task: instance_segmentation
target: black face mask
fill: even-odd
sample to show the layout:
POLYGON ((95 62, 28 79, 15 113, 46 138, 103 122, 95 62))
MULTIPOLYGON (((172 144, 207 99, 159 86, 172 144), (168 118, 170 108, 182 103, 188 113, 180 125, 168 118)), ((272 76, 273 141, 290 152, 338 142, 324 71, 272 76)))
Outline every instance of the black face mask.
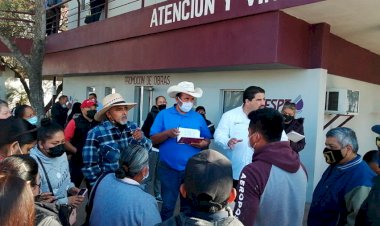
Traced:
POLYGON ((345 157, 342 154, 341 150, 334 150, 326 148, 325 148, 323 152, 325 159, 325 160, 328 164, 332 164, 334 165, 340 162, 345 157))
POLYGON ((49 147, 49 151, 48 154, 53 158, 62 156, 65 152, 64 144, 60 144, 54 147, 50 148, 49 147))
POLYGON ((283 114, 284 120, 284 122, 287 123, 291 122, 294 118, 294 116, 284 115, 283 114))
POLYGON ((160 111, 166 109, 166 104, 161 104, 163 105, 158 105, 159 112, 160 111))
POLYGON ((88 110, 86 114, 88 118, 93 119, 94 119, 94 117, 97 111, 95 110, 88 110))

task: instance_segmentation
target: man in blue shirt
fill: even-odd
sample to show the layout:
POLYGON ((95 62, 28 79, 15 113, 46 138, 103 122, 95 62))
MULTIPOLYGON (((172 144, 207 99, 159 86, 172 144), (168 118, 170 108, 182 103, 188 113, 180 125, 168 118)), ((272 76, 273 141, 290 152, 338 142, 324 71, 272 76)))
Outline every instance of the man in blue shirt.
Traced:
POLYGON ((90 186, 91 186, 95 183, 97 179, 102 173, 113 172, 117 170, 119 166, 120 151, 126 149, 129 144, 135 144, 143 146, 146 150, 150 150, 152 146, 151 140, 145 137, 141 130, 137 127, 136 123, 127 120, 128 111, 136 105, 135 103, 127 103, 120 94, 114 93, 103 98, 103 109, 96 113, 94 119, 102 123, 97 126, 88 132, 86 141, 82 151, 84 168, 83 166, 82 171, 90 186))
MULTIPOLYGON (((211 135, 209 130, 203 117, 192 109, 196 98, 202 97, 203 91, 199 88, 195 88, 193 83, 185 81, 169 88, 167 92, 170 97, 175 98, 177 104, 170 108, 160 111, 153 124, 150 133, 153 144, 160 144, 160 154, 159 175, 161 182, 162 199, 163 201, 161 212, 162 221, 172 216, 178 196, 181 183, 183 183, 185 166, 188 160, 203 149, 207 148, 210 142, 211 135), (199 139, 198 142, 179 143, 176 137, 181 136, 180 131, 185 131, 188 129, 193 129, 192 132, 198 133, 203 139, 199 139)), ((184 210, 184 200, 181 196, 181 210, 184 210)))

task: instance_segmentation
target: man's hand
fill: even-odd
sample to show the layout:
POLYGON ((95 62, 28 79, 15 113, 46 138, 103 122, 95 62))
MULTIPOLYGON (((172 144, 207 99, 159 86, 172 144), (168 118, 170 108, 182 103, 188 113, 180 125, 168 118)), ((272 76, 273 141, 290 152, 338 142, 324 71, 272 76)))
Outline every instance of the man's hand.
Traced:
POLYGON ((143 137, 143 133, 140 128, 137 128, 132 134, 133 139, 137 140, 141 140, 143 137))
POLYGON ((233 149, 236 144, 243 141, 242 139, 231 138, 228 142, 227 144, 230 149, 233 149))
POLYGON ((201 142, 197 143, 191 143, 190 145, 194 147, 202 149, 207 148, 210 142, 207 140, 202 140, 201 142))
POLYGON ((180 133, 180 131, 176 128, 172 128, 174 129, 166 130, 165 132, 168 137, 172 138, 176 138, 180 133))

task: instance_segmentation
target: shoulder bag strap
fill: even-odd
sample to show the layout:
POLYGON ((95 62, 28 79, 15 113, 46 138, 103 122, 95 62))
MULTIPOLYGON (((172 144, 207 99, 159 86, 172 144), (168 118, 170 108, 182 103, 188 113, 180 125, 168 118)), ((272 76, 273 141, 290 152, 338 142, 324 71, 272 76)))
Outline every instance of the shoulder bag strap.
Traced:
POLYGON ((54 196, 54 194, 49 178, 45 168, 42 162, 38 156, 36 156, 38 161, 40 164, 44 172, 48 185, 49 189, 53 196, 54 196))
POLYGON ((98 186, 103 178, 110 173, 112 172, 106 172, 108 173, 103 173, 98 179, 95 184, 91 192, 89 197, 87 211, 88 211, 87 214, 91 213, 93 206, 94 199, 96 191, 98 187, 98 186))

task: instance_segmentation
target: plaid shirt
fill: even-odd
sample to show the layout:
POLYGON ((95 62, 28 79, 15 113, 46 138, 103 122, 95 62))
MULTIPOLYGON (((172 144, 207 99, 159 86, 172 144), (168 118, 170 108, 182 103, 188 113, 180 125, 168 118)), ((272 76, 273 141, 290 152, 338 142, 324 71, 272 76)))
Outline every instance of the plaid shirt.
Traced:
POLYGON ((84 147, 82 151, 84 167, 82 169, 83 174, 90 184, 93 185, 97 179, 102 173, 109 172, 113 172, 117 170, 119 166, 120 150, 126 150, 129 144, 137 144, 142 146, 148 150, 151 150, 152 146, 151 140, 145 137, 143 137, 140 141, 134 140, 130 133, 138 128, 136 123, 128 121, 124 130, 120 131, 118 127, 114 126, 109 120, 105 121, 88 132, 87 138, 84 147))

